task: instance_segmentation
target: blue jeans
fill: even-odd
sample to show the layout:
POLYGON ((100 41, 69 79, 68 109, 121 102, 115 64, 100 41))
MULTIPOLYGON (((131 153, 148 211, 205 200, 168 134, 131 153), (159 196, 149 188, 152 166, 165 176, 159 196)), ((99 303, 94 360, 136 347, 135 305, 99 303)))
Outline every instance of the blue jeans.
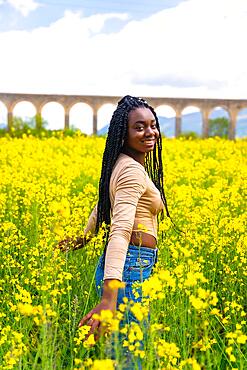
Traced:
MULTIPOLYGON (((123 282, 125 282, 125 288, 118 289, 117 307, 118 309, 119 304, 123 303, 123 299, 125 296, 129 300, 136 302, 141 302, 143 297, 142 290, 141 286, 133 289, 133 284, 137 282, 142 282, 149 278, 151 274, 153 268, 157 260, 157 255, 158 249, 156 249, 145 247, 140 247, 132 245, 129 245, 124 266, 123 273, 123 282), (136 297, 133 292, 138 292, 138 296, 136 297)), ((104 252, 99 259, 95 275, 96 289, 100 298, 102 295, 103 286, 104 264, 104 252)), ((122 327, 133 322, 139 323, 136 317, 131 312, 127 310, 124 319, 120 322, 120 327, 122 327)), ((134 370, 134 367, 124 367, 125 369, 129 368, 134 370)), ((141 369, 140 361, 137 368, 141 369)), ((121 337, 121 342, 123 339, 121 337)))

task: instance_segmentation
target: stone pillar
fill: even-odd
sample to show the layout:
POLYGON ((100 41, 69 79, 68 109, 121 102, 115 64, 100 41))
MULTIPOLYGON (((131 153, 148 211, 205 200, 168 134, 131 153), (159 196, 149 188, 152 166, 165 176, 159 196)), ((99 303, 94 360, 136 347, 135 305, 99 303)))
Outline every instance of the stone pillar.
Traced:
POLYGON ((236 131, 236 127, 238 112, 235 108, 231 108, 229 114, 230 112, 230 119, 229 126, 228 137, 230 140, 234 140, 235 138, 236 131))
POLYGON ((8 109, 7 120, 8 131, 11 131, 11 129, 13 126, 13 113, 11 109, 11 111, 9 110, 8 109))
POLYGON ((36 114, 35 119, 36 125, 36 129, 39 130, 42 128, 42 120, 41 109, 40 107, 36 107, 36 114))
POLYGON ((97 135, 97 108, 94 107, 93 110, 93 134, 96 135, 97 135))
POLYGON ((202 127, 202 136, 203 138, 207 138, 209 133, 209 111, 204 109, 202 111, 203 124, 202 127))
POLYGON ((179 111, 180 112, 176 112, 175 128, 175 137, 177 138, 181 133, 181 112, 179 111))
POLYGON ((67 128, 68 130, 70 126, 69 119, 70 110, 66 107, 65 108, 65 116, 64 127, 65 131, 67 128))

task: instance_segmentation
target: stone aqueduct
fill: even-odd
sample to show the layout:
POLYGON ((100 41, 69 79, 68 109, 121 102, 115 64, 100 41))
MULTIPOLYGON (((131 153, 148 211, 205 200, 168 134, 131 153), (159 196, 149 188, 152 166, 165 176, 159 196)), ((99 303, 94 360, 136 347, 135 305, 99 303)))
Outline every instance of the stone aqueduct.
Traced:
MULTIPOLYGON (((105 104, 117 104, 121 97, 115 96, 103 96, 81 95, 59 95, 37 94, 26 94, 0 93, 0 100, 7 107, 8 117, 8 129, 11 128, 13 117, 13 110, 16 104, 24 101, 32 103, 36 109, 37 116, 41 114, 42 109, 44 105, 50 102, 55 102, 59 103, 63 106, 65 114, 65 128, 69 128, 69 116, 70 110, 75 103, 86 103, 93 109, 93 133, 97 135, 97 112, 100 107, 105 104)), ((183 109, 189 106, 194 106, 200 109, 202 116, 202 133, 203 137, 208 137, 208 124, 209 116, 212 110, 217 107, 222 107, 228 112, 230 120, 229 135, 229 139, 235 139, 236 123, 238 114, 241 109, 247 108, 247 100, 219 99, 208 99, 186 98, 173 98, 151 97, 143 97, 155 108, 164 105, 170 106, 176 112, 175 123, 175 136, 177 137, 181 132, 181 117, 183 109)))

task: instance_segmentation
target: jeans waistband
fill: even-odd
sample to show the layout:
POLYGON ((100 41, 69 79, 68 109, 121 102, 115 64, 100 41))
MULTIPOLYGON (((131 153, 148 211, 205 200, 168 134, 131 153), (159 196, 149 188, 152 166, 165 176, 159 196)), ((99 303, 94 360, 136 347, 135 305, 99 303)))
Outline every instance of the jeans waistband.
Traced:
POLYGON ((157 260, 158 248, 152 248, 140 246, 131 245, 131 243, 128 247, 128 251, 140 251, 138 252, 142 255, 154 256, 155 258, 155 260, 157 260))

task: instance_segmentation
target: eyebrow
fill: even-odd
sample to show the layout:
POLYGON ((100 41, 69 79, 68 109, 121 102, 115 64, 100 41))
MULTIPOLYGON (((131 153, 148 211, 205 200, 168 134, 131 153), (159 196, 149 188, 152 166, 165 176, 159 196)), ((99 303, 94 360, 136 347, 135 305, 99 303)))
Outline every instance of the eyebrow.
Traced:
MULTIPOLYGON (((147 122, 144 120, 137 120, 139 121, 135 121, 134 124, 144 124, 147 122)), ((154 119, 151 120, 152 124, 153 123, 157 121, 154 119)))

